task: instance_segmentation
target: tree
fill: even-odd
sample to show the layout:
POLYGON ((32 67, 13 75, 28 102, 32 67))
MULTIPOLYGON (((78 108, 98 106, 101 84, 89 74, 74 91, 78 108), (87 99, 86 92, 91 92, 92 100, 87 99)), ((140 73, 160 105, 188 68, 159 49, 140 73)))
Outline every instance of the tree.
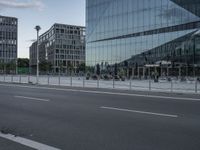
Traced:
POLYGON ((70 61, 68 61, 67 65, 67 69, 70 73, 71 76, 73 69, 74 71, 74 68, 70 61))
POLYGON ((5 64, 4 63, 0 63, 0 72, 3 73, 4 72, 4 68, 5 64))
POLYGON ((41 67, 39 67, 41 71, 45 72, 49 72, 51 70, 52 66, 52 64, 46 60, 45 60, 41 62, 40 62, 39 66, 41 67))
POLYGON ((118 68, 117 63, 115 63, 114 70, 114 75, 118 75, 118 68))
POLYGON ((85 72, 86 68, 86 67, 85 63, 81 63, 78 67, 78 71, 80 71, 85 72))
POLYGON ((59 74, 62 73, 63 73, 63 62, 60 62, 59 65, 59 74))
POLYGON ((17 64, 18 62, 18 67, 24 68, 28 68, 29 66, 29 59, 25 58, 19 58, 17 64))
POLYGON ((96 73, 98 75, 100 75, 100 65, 98 63, 97 65, 96 68, 97 66, 96 73))
POLYGON ((88 73, 94 73, 95 71, 95 67, 93 66, 85 66, 85 71, 88 73))
POLYGON ((10 73, 13 72, 11 73, 15 72, 16 68, 16 64, 15 61, 12 61, 6 64, 6 72, 8 73, 10 73))

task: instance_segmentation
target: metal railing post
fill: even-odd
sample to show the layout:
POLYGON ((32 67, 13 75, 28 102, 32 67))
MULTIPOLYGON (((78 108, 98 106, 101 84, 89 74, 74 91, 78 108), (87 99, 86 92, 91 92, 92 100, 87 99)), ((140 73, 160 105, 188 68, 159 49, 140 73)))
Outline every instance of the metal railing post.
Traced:
POLYGON ((129 89, 132 90, 132 79, 130 77, 129 89))
POLYGON ((195 93, 198 93, 198 81, 196 79, 195 84, 195 93))
POLYGON ((28 85, 30 82, 30 75, 28 75, 28 85))
POLYGON ((13 83, 13 74, 11 77, 11 83, 13 83))
POLYGON ((113 90, 115 87, 115 78, 113 76, 113 90))
POLYGON ((173 92, 173 81, 171 79, 171 92, 173 92))
POLYGON ((20 84, 21 82, 22 78, 21 80, 21 75, 20 73, 19 82, 20 84))
POLYGON ((49 86, 50 80, 50 78, 48 74, 48 79, 47 83, 49 86))
POLYGON ((5 78, 6 75, 4 73, 4 83, 6 79, 5 80, 6 76, 5 78))
POLYGON ((60 73, 59 76, 59 85, 60 87, 61 80, 60 73))
POLYGON ((99 75, 97 78, 97 88, 99 88, 99 75))
POLYGON ((83 77, 83 89, 85 86, 85 77, 83 77))
POLYGON ((151 91, 151 80, 149 80, 149 91, 151 91))
POLYGON ((72 75, 70 78, 70 85, 71 87, 73 83, 72 82, 72 75))

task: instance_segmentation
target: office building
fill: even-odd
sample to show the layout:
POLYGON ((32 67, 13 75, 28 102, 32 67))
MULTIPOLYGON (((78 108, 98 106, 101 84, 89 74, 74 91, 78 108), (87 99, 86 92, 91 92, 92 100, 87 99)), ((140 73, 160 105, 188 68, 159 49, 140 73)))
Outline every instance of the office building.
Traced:
POLYGON ((157 67, 160 74, 167 72, 169 73, 169 68, 178 68, 178 74, 186 74, 190 73, 192 69, 198 72, 200 63, 200 0, 86 0, 86 26, 87 30, 86 35, 86 64, 91 67, 99 64, 102 70, 116 66, 130 69, 128 73, 134 75, 139 74, 141 66, 143 69, 143 74, 145 74, 145 68, 157 67))
MULTIPOLYGON (((85 27, 79 26, 60 24, 55 23, 47 32, 46 32, 40 36, 39 37, 39 60, 40 64, 46 61, 47 62, 51 65, 51 69, 50 69, 52 73, 68 73, 72 71, 76 73, 78 70, 79 66, 85 63, 85 27)), ((37 42, 34 42, 30 48, 30 57, 31 67, 33 71, 31 72, 35 72, 36 67, 37 49, 37 42)))
POLYGON ((0 16, 0 63, 5 65, 8 64, 6 65, 13 63, 11 64, 16 64, 17 56, 17 50, 18 44, 17 46, 18 36, 18 19, 13 17, 0 16))

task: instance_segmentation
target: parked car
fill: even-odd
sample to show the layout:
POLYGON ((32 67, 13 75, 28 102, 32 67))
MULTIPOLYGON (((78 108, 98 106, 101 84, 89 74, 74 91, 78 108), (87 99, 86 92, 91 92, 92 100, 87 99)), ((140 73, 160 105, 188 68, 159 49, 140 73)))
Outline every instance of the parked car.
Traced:
POLYGON ((86 76, 86 80, 89 80, 90 78, 90 74, 87 74, 86 76))
POLYGON ((121 78, 117 75, 115 75, 114 78, 116 81, 119 81, 120 79, 121 78))
POLYGON ((113 78, 109 75, 107 74, 106 74, 104 76, 103 74, 103 79, 105 80, 109 80, 113 78))
POLYGON ((125 81, 126 79, 125 75, 124 77, 123 75, 121 78, 121 81, 125 81))
POLYGON ((92 75, 91 79, 92 78, 94 80, 98 80, 98 75, 92 75))

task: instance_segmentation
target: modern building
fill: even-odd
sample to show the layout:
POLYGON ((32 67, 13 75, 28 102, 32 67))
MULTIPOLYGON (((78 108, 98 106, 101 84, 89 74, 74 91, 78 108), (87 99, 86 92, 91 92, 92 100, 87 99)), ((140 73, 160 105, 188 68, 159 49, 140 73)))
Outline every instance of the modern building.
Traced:
POLYGON ((200 0, 86 0, 86 26, 87 30, 86 35, 86 63, 89 67, 100 65, 102 72, 109 68, 116 67, 110 70, 116 70, 117 67, 128 68, 127 74, 132 75, 138 75, 142 72, 144 76, 147 72, 151 73, 152 69, 159 72, 159 74, 168 74, 175 72, 181 75, 188 75, 192 72, 197 73, 200 69, 198 68, 200 64, 200 0))
MULTIPOLYGON (((68 73, 73 70, 73 72, 78 72, 79 70, 78 69, 80 65, 85 64, 85 27, 79 26, 70 25, 62 24, 58 24, 56 23, 46 32, 40 36, 39 37, 39 58, 40 64, 44 63, 45 62, 49 63, 51 67, 51 72, 56 73, 68 73)), ((37 42, 34 42, 30 48, 30 65, 32 69, 32 72, 35 72, 36 68, 37 48, 37 42)))
POLYGON ((5 65, 12 64, 10 63, 16 64, 17 59, 17 55, 18 39, 18 19, 13 17, 0 16, 0 63, 5 65))

